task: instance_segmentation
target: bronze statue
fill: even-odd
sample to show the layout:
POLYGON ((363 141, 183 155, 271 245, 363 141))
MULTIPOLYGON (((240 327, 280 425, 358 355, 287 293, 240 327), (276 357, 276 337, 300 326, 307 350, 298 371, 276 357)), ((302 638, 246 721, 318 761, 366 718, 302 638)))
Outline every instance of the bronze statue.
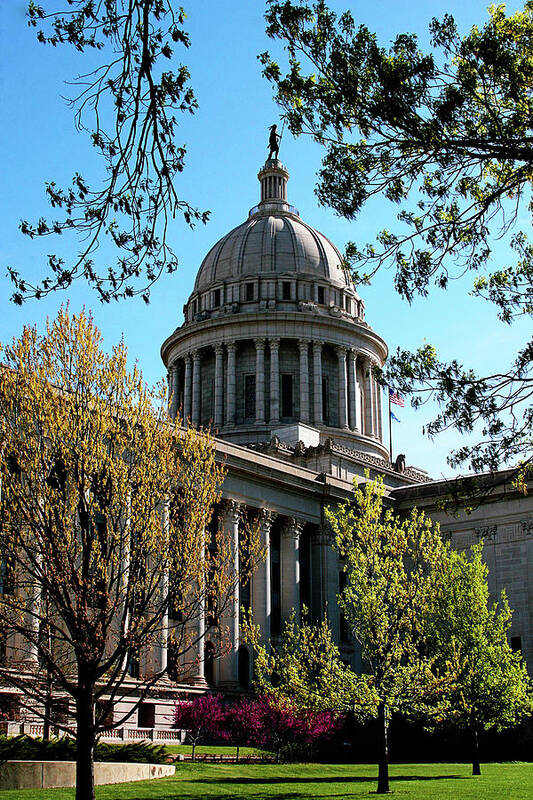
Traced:
POLYGON ((277 134, 277 125, 275 124, 270 126, 269 147, 269 154, 268 159, 278 159, 279 147, 281 138, 279 134, 277 134))

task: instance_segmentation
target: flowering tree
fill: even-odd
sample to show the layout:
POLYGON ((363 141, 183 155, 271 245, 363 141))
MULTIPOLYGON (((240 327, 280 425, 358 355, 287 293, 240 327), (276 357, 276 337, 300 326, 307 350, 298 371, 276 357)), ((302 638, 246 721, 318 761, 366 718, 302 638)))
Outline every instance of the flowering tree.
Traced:
POLYGON ((195 760, 197 745, 207 738, 222 738, 225 727, 225 714, 222 702, 219 696, 208 694, 202 694, 190 701, 181 701, 176 705, 174 717, 174 727, 187 730, 187 737, 192 746, 192 760, 195 760))
POLYGON ((76 800, 94 799, 93 753, 96 736, 105 730, 123 724, 168 667, 161 655, 170 639, 178 661, 198 645, 203 634, 198 622, 207 602, 216 596, 219 612, 226 608, 235 586, 260 555, 254 530, 245 544, 240 575, 234 573, 231 541, 225 531, 218 531, 214 549, 204 548, 204 534, 225 473, 216 463, 213 443, 208 435, 170 423, 165 385, 147 388, 138 369, 127 369, 127 350, 122 342, 106 354, 98 331, 87 314, 72 315, 63 309, 42 337, 31 327, 4 350, 0 389, 0 477, 2 481, 0 543, 1 562, 9 567, 10 581, 4 580, 0 603, 0 628, 9 638, 13 657, 24 669, 0 668, 1 679, 19 689, 48 715, 51 685, 57 694, 73 698, 76 710, 77 762, 76 800), (133 689, 124 685, 128 664, 142 656, 154 655, 133 689), (116 702, 127 699, 129 711, 108 719, 116 702))
POLYGON ((340 723, 339 715, 331 712, 316 712, 298 708, 294 702, 284 698, 263 697, 256 701, 256 708, 255 712, 261 721, 258 745, 274 751, 278 762, 283 748, 289 745, 298 747, 304 745, 316 746, 320 742, 331 737, 338 728, 340 723))

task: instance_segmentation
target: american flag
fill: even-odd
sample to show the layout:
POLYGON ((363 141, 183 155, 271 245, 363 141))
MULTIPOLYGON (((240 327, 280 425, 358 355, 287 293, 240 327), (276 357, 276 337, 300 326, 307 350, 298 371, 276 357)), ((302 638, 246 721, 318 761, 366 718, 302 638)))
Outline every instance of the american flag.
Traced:
POLYGON ((402 396, 394 390, 391 388, 389 388, 389 398, 391 403, 398 405, 401 407, 404 407, 404 400, 402 396))

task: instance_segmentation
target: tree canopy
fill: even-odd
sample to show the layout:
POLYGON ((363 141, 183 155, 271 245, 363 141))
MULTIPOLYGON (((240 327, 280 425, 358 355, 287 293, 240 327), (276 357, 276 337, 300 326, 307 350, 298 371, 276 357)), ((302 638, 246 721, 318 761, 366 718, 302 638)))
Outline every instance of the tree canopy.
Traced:
POLYGON ((446 722, 469 732, 472 742, 473 774, 480 774, 479 737, 483 731, 492 729, 501 730, 516 725, 523 717, 533 712, 531 684, 521 652, 513 652, 508 640, 512 614, 504 590, 497 601, 491 601, 487 581, 488 569, 482 558, 483 545, 479 543, 469 551, 458 551, 446 548, 444 559, 435 571, 431 587, 431 598, 425 623, 427 648, 436 658, 436 667, 447 674, 449 679, 445 685, 446 722))
MULTIPOLYGON (((530 56, 533 43, 533 2, 527 0, 522 10, 508 16, 503 5, 491 6, 487 23, 462 35, 450 14, 430 24, 432 52, 421 51, 415 35, 401 32, 388 48, 380 45, 375 34, 356 22, 350 11, 336 16, 324 2, 269 2, 267 13, 268 35, 285 43, 289 61, 286 73, 266 52, 261 56, 266 76, 272 83, 291 132, 311 135, 326 149, 316 191, 320 201, 348 219, 353 219, 372 196, 382 196, 400 209, 391 225, 379 232, 374 243, 348 243, 345 256, 357 281, 366 282, 384 265, 393 269, 395 289, 409 302, 416 295, 427 295, 432 284, 445 289, 451 280, 471 274, 471 293, 493 302, 499 319, 508 324, 533 312, 533 248, 527 236, 533 208, 531 194, 533 143, 533 69, 530 56), (493 265, 494 240, 502 238, 509 247, 508 263, 493 265)), ((415 407, 432 395, 441 403, 441 411, 426 429, 431 436, 449 427, 482 435, 476 446, 464 446, 450 456, 452 466, 468 462, 476 471, 519 460, 531 464, 533 339, 526 340, 510 365, 498 365, 492 373, 480 376, 457 360, 445 364, 429 344, 412 353, 400 349, 390 362, 385 378, 404 393, 410 392, 415 407)))
POLYGON ((439 680, 433 672, 432 659, 426 655, 423 621, 427 613, 432 577, 443 557, 444 547, 438 526, 433 526, 431 520, 414 508, 406 519, 395 515, 391 508, 384 508, 384 481, 380 478, 355 489, 353 500, 327 510, 326 515, 334 533, 336 550, 345 563, 346 584, 338 597, 340 607, 355 640, 360 644, 366 679, 375 698, 375 707, 381 731, 379 762, 378 793, 389 791, 388 768, 388 728, 390 717, 394 712, 410 716, 434 713, 428 698, 438 695, 439 680))
MULTIPOLYGON (((0 558, 9 566, 10 582, 3 581, 0 597, 0 630, 11 655, 0 668, 2 680, 22 691, 25 702, 57 724, 49 697, 72 697, 76 710, 75 728, 78 743, 77 800, 93 798, 92 755, 97 734, 123 724, 167 670, 169 652, 174 657, 173 670, 186 680, 203 650, 205 632, 217 625, 216 614, 204 615, 208 607, 222 614, 229 605, 235 588, 262 553, 254 527, 244 529, 239 570, 235 571, 232 539, 222 527, 206 542, 206 531, 225 471, 216 463, 214 443, 207 434, 172 424, 168 413, 167 386, 147 387, 138 368, 127 369, 127 350, 122 342, 106 354, 92 319, 85 314, 71 315, 64 309, 41 337, 35 328, 25 328, 21 338, 4 348, 0 394, 0 461, 1 497, 0 558), (14 662, 27 668, 11 670, 14 662), (131 665, 141 663, 141 669, 133 671, 131 665)), ((71 718, 62 727, 72 730, 71 718)))
POLYGON ((47 200, 60 217, 51 221, 43 216, 36 222, 21 221, 21 232, 31 238, 74 234, 80 250, 72 257, 51 253, 46 263, 47 275, 33 283, 14 265, 8 269, 14 288, 12 300, 19 305, 30 297, 41 298, 56 290, 68 289, 74 281, 85 279, 103 302, 140 294, 148 303, 151 287, 164 272, 175 272, 179 261, 169 241, 169 226, 178 213, 191 228, 199 221, 206 222, 210 212, 200 211, 179 195, 176 179, 185 167, 186 147, 175 142, 179 114, 193 114, 198 107, 186 65, 174 63, 176 49, 190 46, 183 9, 170 0, 64 0, 55 11, 52 2, 42 5, 29 1, 27 10, 28 24, 36 29, 38 42, 51 47, 68 46, 83 54, 88 69, 74 80, 75 92, 70 101, 78 131, 85 133, 98 154, 103 168, 101 182, 86 179, 81 165, 76 169, 70 186, 63 188, 50 179, 46 184, 47 200), (106 240, 116 249, 116 263, 104 263, 97 251, 106 240))

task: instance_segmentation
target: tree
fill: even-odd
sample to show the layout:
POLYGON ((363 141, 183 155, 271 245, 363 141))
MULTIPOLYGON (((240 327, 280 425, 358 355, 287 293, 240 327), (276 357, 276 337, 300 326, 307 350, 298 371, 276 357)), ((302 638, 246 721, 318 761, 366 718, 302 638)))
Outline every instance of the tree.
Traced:
POLYGON ((374 700, 365 680, 356 674, 342 662, 339 650, 332 637, 328 622, 326 618, 315 624, 309 621, 307 609, 302 609, 302 622, 297 622, 294 611, 284 625, 279 642, 262 643, 260 627, 252 624, 250 618, 243 620, 243 635, 254 648, 254 687, 261 694, 276 700, 291 700, 301 709, 313 712, 332 711, 338 714, 349 711, 362 718, 371 712, 374 700))
POLYGON ((483 731, 493 729, 500 730, 511 727, 533 711, 533 697, 525 663, 520 652, 513 652, 507 639, 512 615, 504 590, 497 602, 491 602, 487 582, 488 568, 482 559, 483 547, 481 543, 472 548, 470 553, 447 549, 445 557, 435 572, 432 587, 432 597, 426 618, 428 647, 435 657, 437 665, 451 677, 446 684, 447 715, 446 721, 469 732, 472 743, 473 775, 480 775, 479 737, 483 731))
POLYGON ((209 694, 202 694, 189 701, 181 701, 176 705, 174 719, 174 727, 187 730, 187 736, 192 746, 192 760, 195 761, 196 747, 208 738, 219 738, 223 735, 225 715, 223 705, 220 697, 209 694))
MULTIPOLYGON (((347 12, 337 17, 324 2, 269 2, 267 34, 285 43, 290 59, 286 75, 267 52, 261 56, 266 77, 273 83, 290 131, 312 135, 326 150, 317 188, 318 199, 348 219, 353 219, 372 196, 380 196, 401 207, 395 227, 382 230, 374 243, 365 247, 350 243, 345 254, 356 281, 368 281, 381 265, 393 269, 395 288, 409 302, 416 294, 427 295, 431 282, 445 289, 451 280, 472 273, 472 293, 495 304, 499 318, 508 324, 533 312, 533 246, 519 224, 524 213, 530 219, 533 146, 533 72, 530 56, 533 40, 533 1, 526 0, 523 9, 507 16, 504 5, 491 6, 487 23, 461 36, 451 15, 430 24, 434 52, 422 53, 413 34, 399 34, 388 49, 379 46, 376 36, 347 12), (510 262, 493 270, 491 263, 494 239, 504 238, 511 248, 510 262)), ((512 363, 482 376, 455 360, 444 364, 430 344, 413 353, 400 349, 390 362, 385 378, 404 393, 411 392, 414 407, 433 395, 443 409, 425 430, 430 436, 453 426, 462 433, 481 429, 482 440, 474 446, 463 446, 448 458, 452 466, 467 462, 477 471, 521 459, 525 466, 533 464, 531 429, 533 421, 533 339, 527 340, 512 363)))
POLYGON ((205 547, 205 532, 225 472, 216 462, 213 440, 206 434, 171 424, 165 386, 147 387, 137 366, 128 371, 126 349, 122 341, 109 355, 102 348, 101 337, 90 316, 61 310, 56 320, 48 323, 43 337, 29 327, 4 350, 0 394, 1 557, 10 568, 11 584, 0 597, 0 629, 13 640, 20 669, 0 668, 0 677, 49 710, 49 677, 56 695, 73 698, 76 710, 77 764, 76 800, 93 800, 93 752, 96 737, 105 730, 123 724, 166 670, 164 657, 154 658, 158 648, 170 644, 178 663, 204 640, 200 618, 214 597, 220 613, 227 607, 237 581, 244 579, 258 552, 256 530, 243 537, 242 575, 233 574, 232 544, 226 531, 217 531, 212 547, 205 547), (131 663, 138 662, 140 653, 151 654, 151 663, 134 688, 123 683, 131 663), (109 722, 108 714, 120 700, 129 700, 130 709, 109 722))
POLYGON ((236 748, 236 761, 239 762, 240 748, 249 744, 256 745, 264 740, 264 730, 262 710, 263 706, 255 700, 244 697, 228 705, 225 709, 223 729, 223 737, 233 744, 236 748))
POLYGON ((339 595, 339 604, 355 639, 359 642, 370 688, 375 695, 380 735, 378 793, 389 792, 388 763, 388 727, 391 714, 398 713, 411 716, 432 713, 427 699, 438 694, 439 678, 432 670, 432 661, 424 653, 425 643, 421 624, 429 599, 429 590, 434 572, 442 559, 443 547, 438 526, 433 527, 431 521, 414 508, 405 520, 395 515, 391 509, 383 507, 384 486, 382 478, 369 482, 368 477, 364 487, 355 489, 353 500, 327 510, 326 514, 334 533, 337 552, 345 560, 346 586, 339 595))
POLYGON ((74 111, 77 131, 87 133, 102 162, 105 171, 100 185, 87 180, 78 169, 69 187, 61 188, 53 181, 46 182, 46 194, 51 207, 60 211, 63 218, 49 221, 42 216, 37 223, 21 221, 21 232, 31 238, 76 233, 80 243, 79 253, 67 262, 57 254, 48 255, 47 276, 33 284, 12 267, 8 270, 15 289, 12 299, 17 305, 32 297, 41 298, 56 290, 69 288, 74 281, 84 278, 103 302, 139 294, 148 302, 151 287, 164 272, 175 272, 179 262, 168 240, 168 225, 179 213, 192 228, 198 220, 206 223, 210 212, 201 212, 177 194, 176 179, 185 167, 186 147, 175 144, 177 113, 195 113, 197 103, 186 65, 170 68, 175 47, 189 47, 189 38, 184 28, 185 12, 171 0, 65 0, 59 10, 52 11, 28 0, 28 24, 37 29, 37 39, 44 45, 69 45, 82 54, 87 67, 75 81, 77 93, 69 102, 74 111), (106 240, 118 250, 116 264, 96 264, 94 254, 106 240))

